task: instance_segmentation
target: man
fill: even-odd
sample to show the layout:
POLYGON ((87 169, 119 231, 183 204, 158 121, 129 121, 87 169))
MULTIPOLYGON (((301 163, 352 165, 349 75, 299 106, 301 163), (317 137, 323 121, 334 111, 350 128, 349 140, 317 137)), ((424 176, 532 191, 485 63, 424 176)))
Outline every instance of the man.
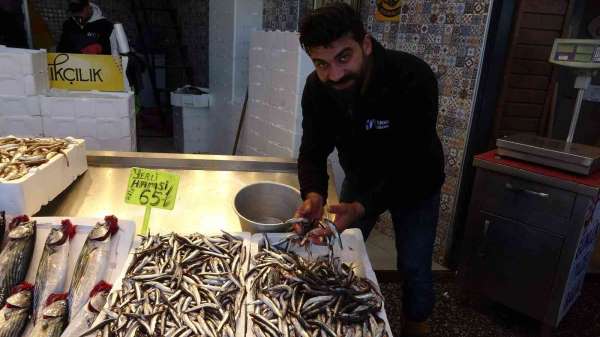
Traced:
POLYGON ((404 336, 425 336, 430 330, 426 321, 433 309, 434 299, 431 268, 433 244, 435 239, 441 186, 444 180, 444 159, 441 143, 436 133, 438 98, 437 80, 427 64, 413 55, 385 49, 365 31, 359 15, 348 5, 338 3, 316 10, 302 20, 300 28, 300 43, 315 64, 315 70, 307 79, 302 99, 303 121, 303 133, 298 162, 300 186, 304 202, 295 215, 317 220, 322 217, 327 196, 327 158, 334 148, 338 149, 340 163, 345 173, 339 204, 330 206, 328 211, 335 216, 334 222, 340 232, 350 227, 360 228, 366 240, 380 213, 387 210, 391 212, 395 230, 398 268, 404 275, 403 296, 404 336))
POLYGON ((57 47, 57 52, 72 53, 95 54, 103 54, 110 55, 112 50, 111 47, 111 36, 113 29, 113 24, 103 16, 99 7, 88 0, 77 0, 73 1, 69 1, 69 10, 73 15, 63 23, 63 29, 60 41, 57 47))

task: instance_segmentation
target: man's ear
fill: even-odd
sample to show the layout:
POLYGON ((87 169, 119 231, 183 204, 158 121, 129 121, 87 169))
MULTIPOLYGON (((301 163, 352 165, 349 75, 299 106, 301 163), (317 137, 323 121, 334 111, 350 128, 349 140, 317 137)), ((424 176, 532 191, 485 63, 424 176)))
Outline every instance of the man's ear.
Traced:
POLYGON ((366 56, 370 56, 372 52, 372 48, 373 46, 371 37, 369 34, 365 34, 365 35, 362 42, 362 49, 366 56))

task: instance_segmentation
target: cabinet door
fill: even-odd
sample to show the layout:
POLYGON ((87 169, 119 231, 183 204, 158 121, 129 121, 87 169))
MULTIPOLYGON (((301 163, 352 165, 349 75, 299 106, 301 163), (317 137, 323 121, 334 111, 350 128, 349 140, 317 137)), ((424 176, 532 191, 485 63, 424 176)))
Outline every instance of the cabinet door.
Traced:
POLYGON ((553 286, 564 239, 561 237, 525 224, 483 212, 480 212, 483 234, 477 250, 474 265, 474 274, 476 283, 485 295, 515 310, 540 320, 545 316, 551 298, 553 286))

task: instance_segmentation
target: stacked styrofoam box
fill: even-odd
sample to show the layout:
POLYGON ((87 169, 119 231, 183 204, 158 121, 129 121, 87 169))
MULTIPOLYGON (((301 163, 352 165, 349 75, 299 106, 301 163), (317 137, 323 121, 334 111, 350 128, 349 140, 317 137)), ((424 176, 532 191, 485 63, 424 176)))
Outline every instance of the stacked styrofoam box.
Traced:
POLYGON ((249 97, 244 128, 242 147, 243 154, 252 155, 264 155, 286 157, 297 157, 301 134, 301 121, 302 117, 300 104, 305 81, 309 73, 314 69, 310 60, 299 44, 297 33, 274 31, 269 32, 259 31, 253 33, 251 37, 249 81, 249 97))
POLYGON ((79 176, 87 170, 86 147, 85 141, 78 139, 65 151, 66 155, 56 155, 49 162, 31 170, 28 174, 19 179, 0 183, 0 209, 12 214, 26 214, 30 215, 36 213, 44 205, 55 198, 61 193, 79 176))
POLYGON ((47 66, 47 54, 45 50, 34 50, 11 48, 0 46, 0 135, 31 136, 43 136, 42 120, 40 110, 39 95, 47 91, 49 84, 47 66))
POLYGON ((40 97, 45 136, 60 137, 72 136, 85 139, 88 149, 93 150, 118 151, 136 151, 136 130, 133 95, 132 93, 73 92, 54 90, 50 90, 47 95, 40 97))

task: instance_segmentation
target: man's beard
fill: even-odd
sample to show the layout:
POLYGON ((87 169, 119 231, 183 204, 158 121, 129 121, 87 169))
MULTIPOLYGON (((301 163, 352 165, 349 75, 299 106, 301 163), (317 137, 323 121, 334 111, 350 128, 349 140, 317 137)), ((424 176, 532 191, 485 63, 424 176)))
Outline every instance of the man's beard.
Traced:
POLYGON ((327 86, 335 93, 343 97, 356 94, 362 86, 365 78, 367 67, 368 62, 368 58, 363 54, 363 63, 359 71, 346 74, 342 78, 337 81, 333 81, 329 80, 324 83, 327 86), (340 89, 336 88, 336 86, 342 86, 346 84, 353 81, 352 85, 346 88, 340 89))

